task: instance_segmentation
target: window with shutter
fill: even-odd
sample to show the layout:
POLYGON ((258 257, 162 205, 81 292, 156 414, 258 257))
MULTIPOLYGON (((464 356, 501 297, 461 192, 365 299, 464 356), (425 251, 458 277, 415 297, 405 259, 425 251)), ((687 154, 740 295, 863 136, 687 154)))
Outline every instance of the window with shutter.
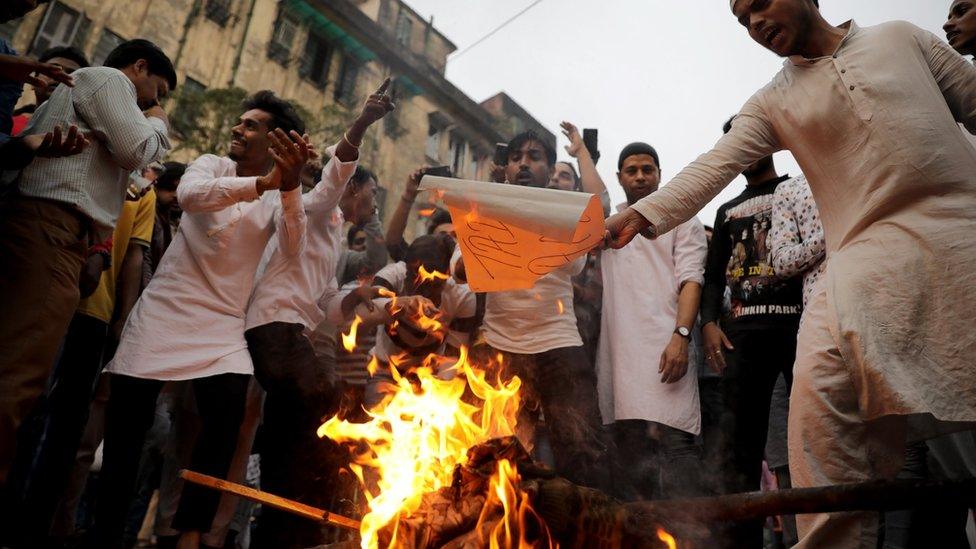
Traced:
POLYGON ((125 41, 122 37, 105 27, 97 43, 91 59, 93 66, 97 66, 102 65, 110 53, 119 45, 125 41))
POLYGON ((205 7, 205 16, 210 20, 222 26, 225 26, 231 18, 231 0, 207 0, 205 7))
POLYGON ((406 11, 401 8, 397 22, 395 32, 396 39, 399 44, 409 48, 411 44, 413 22, 406 11))
POLYGON ((309 33, 299 71, 301 76, 308 79, 314 83, 320 88, 324 89, 327 85, 333 47, 329 41, 313 33, 309 33))
POLYGON ((73 45, 84 23, 85 18, 77 11, 59 2, 52 1, 48 9, 43 16, 41 24, 38 29, 29 52, 34 55, 39 55, 51 47, 73 45))
POLYGON ((271 40, 268 46, 268 56, 272 59, 285 66, 289 63, 291 51, 295 37, 298 32, 299 24, 295 16, 289 13, 282 8, 275 23, 271 40))
POLYGON ((348 105, 356 99, 356 87, 359 69, 359 64, 355 59, 350 56, 345 56, 342 61, 340 69, 334 96, 336 101, 348 105))

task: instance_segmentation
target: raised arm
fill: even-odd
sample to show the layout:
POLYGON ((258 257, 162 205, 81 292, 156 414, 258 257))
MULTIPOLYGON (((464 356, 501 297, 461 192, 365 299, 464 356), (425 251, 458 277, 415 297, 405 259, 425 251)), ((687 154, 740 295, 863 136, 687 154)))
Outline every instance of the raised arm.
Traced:
POLYGON ((221 171, 221 158, 210 154, 199 157, 189 165, 176 191, 180 208, 187 213, 198 213, 219 211, 239 202, 249 202, 259 198, 257 183, 258 177, 218 176, 221 171))
POLYGON ((604 216, 609 215, 610 209, 609 193, 602 179, 596 169, 595 164, 576 126, 569 122, 561 122, 562 132, 571 143, 565 147, 568 154, 577 160, 580 173, 581 186, 583 191, 599 197, 604 210, 604 216))
POLYGON ((80 90, 88 90, 89 85, 92 90, 75 100, 75 109, 88 125, 90 134, 104 143, 115 161, 126 170, 141 169, 152 162, 162 160, 171 147, 168 137, 168 131, 165 121, 156 117, 148 117, 138 108, 133 84, 125 75, 117 71, 107 76, 101 70, 94 74, 85 72, 77 78, 76 86, 80 90), (90 85, 88 80, 99 77, 105 80, 90 85))
POLYGON ((414 203, 419 190, 420 181, 423 175, 423 168, 418 168, 411 173, 406 182, 403 193, 388 223, 385 239, 385 245, 390 255, 397 261, 401 260, 407 246, 404 240, 403 235, 414 203))
POLYGON ((824 257, 826 248, 822 226, 817 215, 816 205, 804 179, 780 184, 775 191, 770 234, 770 260, 776 275, 781 278, 791 278, 802 274, 814 266, 824 257), (803 239, 797 211, 809 210, 807 222, 813 224, 811 237, 803 239))
POLYGON ((970 133, 976 134, 976 67, 943 41, 930 32, 913 26, 917 42, 930 70, 942 93, 948 106, 956 121, 964 125, 970 133))
POLYGON ((712 150, 702 155, 673 178, 667 185, 623 211, 610 217, 607 221, 610 245, 615 248, 623 247, 641 231, 650 229, 652 235, 662 235, 692 217, 748 166, 757 160, 775 152, 781 148, 762 105, 762 89, 747 102, 733 123, 730 131, 720 139, 712 150))
POLYGON ((327 152, 331 157, 321 171, 321 179, 316 186, 302 197, 306 211, 310 213, 315 212, 322 214, 328 214, 337 207, 348 182, 358 165, 358 158, 346 161, 340 160, 336 154, 337 145, 329 148, 327 152))

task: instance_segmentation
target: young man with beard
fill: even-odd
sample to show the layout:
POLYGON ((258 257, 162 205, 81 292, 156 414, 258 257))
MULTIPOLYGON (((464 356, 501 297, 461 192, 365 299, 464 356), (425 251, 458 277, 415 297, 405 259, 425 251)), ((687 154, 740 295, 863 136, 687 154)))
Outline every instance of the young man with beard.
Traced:
MULTIPOLYGON (((204 427, 193 453, 191 468, 217 477, 225 477, 237 442, 237 435, 244 411, 245 395, 253 367, 244 336, 246 309, 258 265, 269 239, 276 238, 283 253, 295 257, 301 252, 305 239, 305 214, 301 204, 300 173, 309 156, 303 122, 291 104, 264 90, 245 101, 239 123, 233 127, 229 158, 207 154, 194 161, 187 169, 176 192, 183 214, 180 228, 153 279, 137 303, 126 324, 114 359, 108 365, 111 394, 106 413, 104 461, 96 514, 96 545, 114 549, 120 540, 137 473, 144 437, 154 418, 156 396, 166 381, 191 380, 204 427)), ((210 527, 220 494, 186 485, 173 526, 183 532, 183 542, 193 545, 210 527)))
MULTIPOLYGON (((696 360, 689 360, 689 346, 699 307, 707 245, 702 224, 694 217, 663 237, 655 240, 641 237, 622 249, 602 251, 603 309, 609 313, 603 315, 597 358, 597 374, 603 423, 612 426, 618 458, 617 470, 626 471, 617 484, 617 496, 626 499, 657 499, 699 495, 700 452, 695 440, 701 425, 696 360)), ((628 203, 617 206, 619 212, 655 191, 660 183, 660 168, 657 151, 647 143, 632 143, 623 149, 618 160, 618 180, 626 195, 628 203)))
MULTIPOLYGON (((623 246, 645 228, 659 236, 693 215, 748 165, 781 149, 791 150, 807 178, 822 216, 829 260, 825 279, 805 314, 798 342, 789 424, 790 469, 794 485, 801 487, 846 483, 888 477, 897 472, 907 441, 929 438, 951 430, 971 428, 976 420, 976 379, 971 375, 976 336, 959 327, 968 325, 976 302, 973 292, 976 243, 972 238, 976 220, 976 153, 956 124, 976 133, 976 68, 934 35, 902 21, 862 29, 852 21, 836 27, 824 20, 813 0, 733 0, 729 6, 754 40, 787 60, 782 70, 746 103, 727 135, 664 188, 607 221, 613 247, 623 246)), ((875 545, 878 513, 852 512, 798 516, 802 547, 867 547, 875 545)))
MULTIPOLYGON (((255 376, 267 393, 264 411, 262 463, 262 488, 278 495, 320 506, 327 506, 333 495, 337 473, 332 446, 315 435, 323 417, 336 413, 339 397, 329 377, 335 373, 320 368, 308 335, 323 321, 336 325, 348 317, 360 301, 369 301, 373 296, 368 286, 344 295, 339 293, 336 280, 336 267, 341 251, 343 222, 362 223, 374 215, 374 180, 359 176, 355 184, 346 186, 357 167, 360 146, 367 129, 395 108, 386 90, 390 82, 388 78, 367 100, 361 112, 332 150, 333 155, 322 171, 321 181, 301 198, 307 216, 306 244, 301 256, 293 257, 272 240, 265 253, 268 260, 248 305, 245 337, 254 365, 255 376)), ((256 547, 271 548, 310 547, 324 543, 320 525, 282 511, 265 509, 255 540, 256 547)))
POLYGON ((954 0, 951 4, 948 18, 943 27, 948 42, 959 54, 971 56, 976 55, 976 8, 976 0, 954 0))
MULTIPOLYGON (((487 293, 482 335, 487 345, 475 350, 485 358, 501 355, 507 373, 519 375, 527 394, 538 398, 548 428, 557 471, 575 483, 609 489, 609 470, 606 445, 601 439, 601 426, 594 369, 584 350, 572 308, 573 296, 572 276, 581 272, 586 260, 584 256, 538 279, 532 289, 487 293), (565 307, 562 314, 557 313, 557 301, 565 307)), ((556 152, 534 132, 528 131, 514 137, 508 145, 508 162, 504 168, 507 184, 545 188, 549 183, 556 160, 556 152)), ((519 421, 520 440, 531 447, 538 413, 524 405, 519 421)), ((459 251, 455 253, 455 273, 463 279, 463 264, 459 251)))

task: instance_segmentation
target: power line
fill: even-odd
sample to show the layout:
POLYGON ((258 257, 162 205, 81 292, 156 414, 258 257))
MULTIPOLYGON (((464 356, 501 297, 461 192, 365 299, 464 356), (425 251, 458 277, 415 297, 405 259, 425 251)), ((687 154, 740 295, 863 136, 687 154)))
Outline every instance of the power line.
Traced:
POLYGON ((531 9, 543 1, 544 0, 534 0, 533 2, 511 17, 473 43, 465 48, 461 51, 451 56, 451 61, 455 60, 489 38, 531 9))

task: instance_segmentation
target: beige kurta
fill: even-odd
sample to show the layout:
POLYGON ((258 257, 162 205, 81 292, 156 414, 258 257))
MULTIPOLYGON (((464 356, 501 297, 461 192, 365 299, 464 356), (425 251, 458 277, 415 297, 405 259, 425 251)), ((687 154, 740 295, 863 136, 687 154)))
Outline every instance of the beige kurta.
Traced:
POLYGON ((826 276, 828 329, 851 375, 862 420, 890 414, 929 414, 942 421, 976 421, 976 336, 971 320, 976 307, 976 152, 958 128, 957 121, 976 132, 976 68, 931 33, 901 21, 860 29, 851 21, 848 34, 834 55, 817 59, 791 58, 777 75, 745 104, 732 129, 715 147, 677 175, 668 186, 634 206, 661 234, 691 217, 751 162, 783 148, 791 151, 807 177, 822 216, 830 261, 826 276))

